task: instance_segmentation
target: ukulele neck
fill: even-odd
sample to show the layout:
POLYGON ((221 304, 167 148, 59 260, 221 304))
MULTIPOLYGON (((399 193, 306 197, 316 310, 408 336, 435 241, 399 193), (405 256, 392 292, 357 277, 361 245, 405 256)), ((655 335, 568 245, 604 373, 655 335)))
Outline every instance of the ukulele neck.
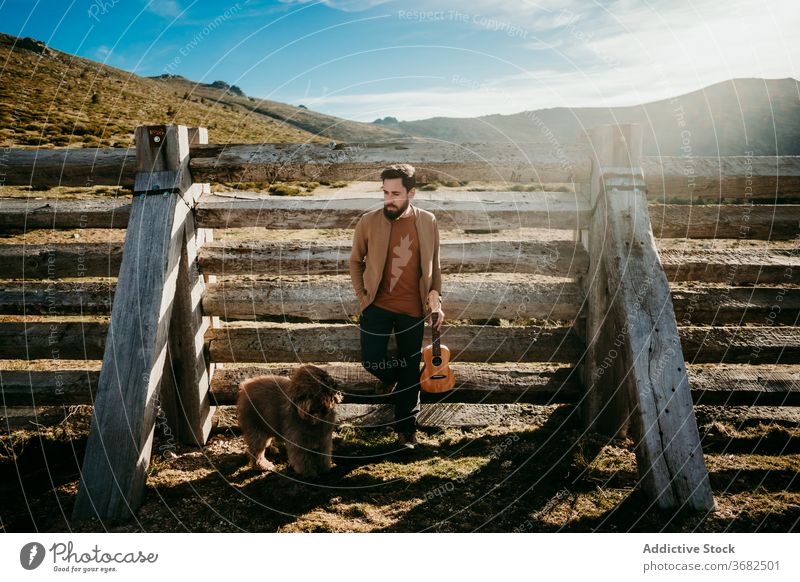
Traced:
POLYGON ((436 328, 438 317, 438 313, 432 313, 432 327, 431 325, 432 332, 432 352, 434 357, 441 357, 440 342, 440 335, 436 328))

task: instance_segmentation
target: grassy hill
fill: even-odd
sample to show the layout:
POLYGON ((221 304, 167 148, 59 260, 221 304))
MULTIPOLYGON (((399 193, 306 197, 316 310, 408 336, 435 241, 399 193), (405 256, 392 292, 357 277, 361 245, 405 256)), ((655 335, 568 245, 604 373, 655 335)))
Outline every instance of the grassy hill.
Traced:
POLYGON ((421 120, 392 123, 386 126, 412 135, 458 142, 555 141, 561 143, 573 143, 579 130, 597 125, 617 122, 642 124, 644 136, 644 154, 649 155, 743 155, 748 150, 757 155, 800 155, 800 87, 798 81, 792 78, 772 80, 751 78, 728 80, 684 95, 636 106, 611 108, 572 108, 562 107, 527 111, 510 115, 489 115, 476 118, 458 118, 438 117, 421 120), (683 151, 685 139, 692 150, 683 151))
POLYGON ((126 147, 132 145, 133 131, 136 125, 172 123, 208 127, 210 143, 313 142, 327 143, 333 139, 340 141, 375 141, 397 136, 397 132, 367 124, 348 121, 280 103, 258 100, 233 94, 227 87, 216 87, 194 83, 182 78, 147 78, 119 69, 55 50, 34 39, 20 39, 0 32, 0 147, 126 147))

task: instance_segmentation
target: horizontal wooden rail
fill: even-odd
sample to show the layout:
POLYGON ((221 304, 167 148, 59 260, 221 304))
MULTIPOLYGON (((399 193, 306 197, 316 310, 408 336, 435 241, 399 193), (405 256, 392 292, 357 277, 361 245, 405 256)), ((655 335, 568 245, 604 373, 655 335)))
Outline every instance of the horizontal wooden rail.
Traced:
MULTIPOLYGON (((488 240, 445 240, 440 242, 440 259, 442 274, 499 272, 567 277, 576 277, 585 274, 588 268, 588 256, 584 248, 574 241, 559 240, 542 242, 536 241, 488 240)), ((207 244, 200 248, 198 263, 202 273, 220 275, 258 275, 263 273, 291 275, 347 274, 352 242, 305 242, 283 241, 279 242, 245 241, 228 242, 221 241, 207 244)))
POLYGON ((698 249, 690 247, 686 250, 671 248, 659 250, 659 257, 669 282, 701 281, 739 285, 758 284, 767 285, 774 284, 778 285, 800 283, 800 254, 794 249, 730 247, 721 249, 698 249))
MULTIPOLYGON (((203 195, 197 210, 201 228, 261 227, 266 228, 353 228, 359 214, 380 204, 380 198, 353 198, 310 196, 298 198, 258 195, 236 198, 225 195, 203 195)), ((418 205, 434 212, 444 228, 462 228, 466 230, 502 229, 537 226, 546 228, 570 230, 585 227, 589 209, 582 197, 568 192, 529 193, 481 192, 483 201, 443 199, 417 200, 418 205), (525 205, 515 206, 514 199, 525 201, 525 205)), ((778 240, 791 240, 800 233, 800 204, 771 205, 727 204, 690 205, 682 204, 647 204, 655 238, 718 238, 778 240)), ((110 228, 127 228, 131 201, 122 198, 109 200, 45 200, 6 198, 0 200, 0 228, 13 231, 41 229, 110 228)))
MULTIPOLYGON (((422 393, 422 402, 514 403, 573 403, 579 400, 583 391, 573 367, 541 365, 522 367, 517 364, 468 365, 455 363, 451 365, 457 378, 456 390, 442 395, 422 393)), ((800 406, 800 367, 791 365, 761 366, 721 364, 711 367, 704 365, 688 365, 687 370, 694 404, 738 406, 800 406)), ((96 370, 2 370, 2 396, 7 407, 85 404, 92 404, 100 372, 96 370)), ((211 395, 216 405, 235 404, 239 383, 244 379, 263 374, 289 375, 295 365, 249 365, 216 370, 211 380, 211 395)), ((385 402, 387 397, 376 394, 378 381, 359 364, 319 364, 344 386, 344 402, 354 403, 385 402)))
MULTIPOLYGON (((312 196, 306 197, 280 197, 272 196, 237 198, 219 195, 204 195, 196 208, 196 221, 199 228, 229 228, 252 227, 279 229, 337 228, 354 229, 361 213, 381 207, 383 201, 378 197, 348 198, 312 196)), ((519 228, 545 228, 571 230, 586 228, 591 210, 583 195, 567 192, 518 193, 514 199, 483 200, 479 201, 450 199, 440 200, 415 199, 415 206, 435 213, 440 229, 495 230, 519 228)))
MULTIPOLYGON (((300 316, 315 320, 346 319, 360 311, 349 277, 330 281, 313 280, 306 282, 239 281, 209 285, 202 301, 205 315, 224 317, 228 319, 249 319, 261 316, 300 316)), ((442 292, 447 299, 447 319, 480 319, 503 318, 508 319, 531 318, 557 320, 572 320, 576 318, 583 302, 583 294, 575 282, 543 282, 534 284, 523 282, 504 282, 493 280, 467 281, 444 278, 442 292)))
POLYGON ((409 163, 415 166, 418 182, 438 180, 480 180, 537 183, 551 183, 586 182, 592 165, 584 145, 564 145, 557 151, 547 142, 520 142, 504 144, 458 144, 422 140, 391 143, 363 143, 339 149, 317 144, 238 144, 195 146, 191 148, 191 171, 196 181, 207 182, 223 182, 291 180, 379 180, 380 171, 391 163, 409 163))
MULTIPOLYGON (((298 358, 302 361, 357 361, 361 358, 357 326, 345 324, 258 325, 244 323, 208 330, 204 339, 208 341, 212 362, 259 362, 290 361, 298 358)), ((450 348, 454 361, 475 362, 564 362, 573 364, 583 356, 582 344, 567 327, 510 327, 470 325, 445 326, 441 341, 450 348)), ((686 361, 692 363, 800 364, 800 327, 772 327, 768 326, 726 327, 693 326, 678 328, 686 361)), ((104 322, 1 322, 0 327, 0 359, 102 359, 108 325, 104 322)))
POLYGON ((99 315, 110 316, 116 284, 105 282, 66 282, 62 281, 44 282, 0 282, 0 314, 17 315, 99 315))
POLYGON ((772 324, 800 325, 800 289, 783 287, 707 287, 703 286, 683 287, 672 286, 671 294, 678 325, 772 324))
POLYGON ((800 363, 800 327, 780 327, 762 326, 728 327, 693 326, 679 328, 679 334, 686 362, 697 363, 796 364, 800 363))
POLYGON ((117 228, 127 228, 130 212, 130 196, 121 196, 116 198, 89 200, 59 199, 51 198, 44 199, 31 197, 23 199, 17 198, 0 198, 0 230, 21 231, 39 229, 117 228))
MULTIPOLYGON (((201 300, 205 315, 237 319, 250 319, 263 316, 296 316, 319 320, 347 319, 358 313, 358 305, 353 297, 349 277, 331 281, 288 282, 239 280, 209 284, 201 300)), ((568 281, 500 282, 492 280, 468 281, 444 279, 448 319, 537 318, 556 320, 574 320, 585 299, 576 284, 568 281)), ((780 287, 687 287, 678 285, 670 289, 676 316, 681 325, 771 324, 800 325, 800 289, 780 287)), ((116 283, 108 282, 0 282, 0 315, 110 315, 116 283)))
POLYGON ((108 330, 108 323, 83 321, 81 322, 0 322, 0 359, 98 360, 102 359, 108 330))
MULTIPOLYGON (((358 326, 342 324, 270 325, 254 325, 236 324, 208 330, 205 336, 212 362, 257 362, 261 363, 295 361, 326 362, 361 362, 358 326)), ((570 327, 541 327, 535 326, 519 327, 475 325, 446 326, 442 327, 441 342, 450 349, 453 361, 472 362, 561 362, 573 364, 579 361, 583 353, 582 343, 570 327)))
POLYGON ((122 260, 123 243, 84 243, 70 244, 18 244, 0 245, 0 277, 22 279, 47 279, 93 277, 117 277, 122 260))
POLYGON ((785 204, 747 205, 671 205, 649 204, 648 209, 655 238, 728 239, 790 240, 800 235, 800 205, 785 204))
POLYGON ((642 157, 641 162, 649 200, 665 203, 730 202, 747 202, 754 201, 778 203, 800 202, 800 156, 777 156, 672 157, 662 156, 658 157, 642 157))
POLYGON ((3 158, 4 185, 78 186, 109 185, 133 185, 137 164, 135 148, 62 148, 58 149, 11 149, 3 158))
MULTIPOLYGON (((565 145, 556 153, 550 144, 537 142, 506 144, 451 144, 436 142, 398 142, 390 143, 356 144, 335 149, 317 144, 251 144, 191 145, 191 167, 195 182, 224 182, 327 179, 336 180, 377 180, 380 170, 389 163, 407 162, 416 166, 420 182, 441 179, 481 180, 538 183, 587 183, 591 170, 590 153, 583 144, 565 145)), ((641 162, 650 200, 665 201, 763 200, 777 202, 800 201, 800 156, 665 157, 643 157, 641 162)), ((135 148, 61 148, 57 149, 11 149, 4 158, 5 185, 40 185, 87 186, 103 184, 133 185, 136 169, 135 148)))

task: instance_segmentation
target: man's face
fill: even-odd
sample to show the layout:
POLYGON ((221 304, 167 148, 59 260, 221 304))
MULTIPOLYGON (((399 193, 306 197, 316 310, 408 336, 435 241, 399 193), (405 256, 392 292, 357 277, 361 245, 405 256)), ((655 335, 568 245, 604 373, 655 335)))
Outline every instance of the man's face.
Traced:
POLYGON ((415 194, 415 187, 408 191, 406 191, 401 178, 393 178, 383 180, 384 207, 383 210, 386 217, 392 221, 404 213, 408 207, 415 194))

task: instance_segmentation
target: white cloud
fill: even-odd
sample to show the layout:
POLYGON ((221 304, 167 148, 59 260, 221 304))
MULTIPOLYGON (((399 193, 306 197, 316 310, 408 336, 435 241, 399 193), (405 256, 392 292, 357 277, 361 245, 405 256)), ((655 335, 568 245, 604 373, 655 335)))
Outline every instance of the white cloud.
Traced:
POLYGON ((288 4, 306 4, 311 2, 320 3, 329 7, 347 12, 357 12, 367 10, 386 3, 393 0, 280 0, 281 3, 288 4))
POLYGON ((147 5, 146 10, 160 16, 173 18, 179 15, 183 10, 176 0, 149 0, 147 5))

